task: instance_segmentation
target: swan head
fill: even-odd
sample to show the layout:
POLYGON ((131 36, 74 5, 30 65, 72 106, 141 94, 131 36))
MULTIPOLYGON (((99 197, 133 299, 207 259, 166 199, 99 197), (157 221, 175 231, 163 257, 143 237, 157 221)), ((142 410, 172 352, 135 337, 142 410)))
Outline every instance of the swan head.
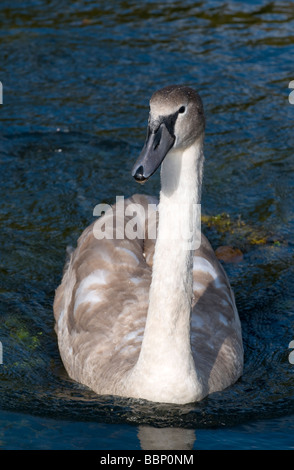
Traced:
POLYGON ((196 91, 188 86, 178 85, 171 85, 156 91, 152 96, 150 102, 150 111, 148 123, 146 141, 138 159, 133 167, 132 174, 138 182, 143 183, 155 172, 169 152, 173 149, 183 151, 188 148, 197 140, 204 135, 205 125, 205 119, 202 101, 200 97, 196 91))

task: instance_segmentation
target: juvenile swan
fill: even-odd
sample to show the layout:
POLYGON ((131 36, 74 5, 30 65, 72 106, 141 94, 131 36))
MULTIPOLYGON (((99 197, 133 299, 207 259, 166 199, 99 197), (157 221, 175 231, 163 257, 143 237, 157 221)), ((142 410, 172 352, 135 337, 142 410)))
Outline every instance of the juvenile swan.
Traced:
POLYGON ((202 234, 200 247, 192 250, 182 229, 191 227, 191 215, 196 204, 200 204, 203 161, 203 147, 205 120, 202 103, 198 93, 189 87, 176 85, 166 87, 154 93, 150 102, 150 111, 146 143, 131 173, 138 182, 145 182, 161 165, 161 184, 157 241, 146 233, 157 225, 154 216, 155 199, 142 195, 135 195, 124 202, 125 217, 121 219, 115 206, 99 219, 100 226, 113 227, 113 239, 98 239, 94 223, 84 231, 66 267, 62 281, 56 292, 54 310, 60 354, 67 372, 71 378, 89 387, 97 393, 146 399, 151 401, 182 404, 202 400, 207 394, 225 389, 241 377, 243 366, 243 351, 240 321, 229 282, 207 239, 202 234), (136 219, 136 232, 145 233, 144 237, 121 237, 121 229, 134 222, 134 207, 138 207, 136 219))

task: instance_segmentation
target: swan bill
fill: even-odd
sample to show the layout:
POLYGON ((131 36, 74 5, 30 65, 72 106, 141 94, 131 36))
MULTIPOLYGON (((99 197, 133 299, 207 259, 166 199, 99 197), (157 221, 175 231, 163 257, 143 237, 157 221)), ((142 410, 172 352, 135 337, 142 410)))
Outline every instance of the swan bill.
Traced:
POLYGON ((143 148, 132 170, 132 175, 138 183, 145 183, 151 175, 152 176, 161 164, 168 152, 174 146, 175 138, 172 127, 166 118, 163 117, 159 125, 156 129, 152 129, 150 125, 148 127, 146 140, 143 148))

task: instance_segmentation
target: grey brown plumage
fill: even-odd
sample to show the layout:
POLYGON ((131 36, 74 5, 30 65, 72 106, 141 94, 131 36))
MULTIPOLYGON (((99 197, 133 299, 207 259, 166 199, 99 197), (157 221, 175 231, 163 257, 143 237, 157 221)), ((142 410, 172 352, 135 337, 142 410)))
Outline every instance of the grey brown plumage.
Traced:
MULTIPOLYGON (((98 240, 95 236, 95 222, 83 232, 66 266, 61 285, 57 289, 54 304, 54 312, 60 353, 67 372, 73 379, 91 388, 99 394, 109 394, 180 403, 201 399, 209 393, 223 389, 235 382, 242 373, 243 355, 241 328, 234 297, 227 277, 205 236, 201 235, 201 246, 187 255, 178 243, 165 244, 148 236, 148 205, 158 203, 154 197, 135 195, 124 202, 125 208, 131 204, 138 204, 145 210, 135 219, 145 234, 143 239, 116 238, 115 210, 107 212, 99 222, 113 216, 114 238, 98 240), (193 283, 193 291, 189 289, 190 278, 193 283), (193 270, 189 267, 193 262, 193 270)), ((172 230, 173 222, 164 212, 174 201, 189 200, 192 193, 190 204, 200 202, 203 156, 204 115, 199 94, 186 87, 169 87, 156 93, 151 101, 151 122, 157 122, 149 132, 151 138, 159 140, 167 137, 168 144, 161 146, 167 154, 162 165, 162 189, 160 195, 159 213, 151 222, 157 226, 155 233, 172 230), (173 127, 169 127, 168 115, 173 115, 173 127), (187 114, 177 112, 180 104, 187 114)), ((133 173, 139 179, 147 179, 152 172, 152 162, 148 161, 153 150, 149 144, 144 150, 133 173)), ((188 216, 185 211, 174 215, 184 223, 188 216)), ((123 223, 124 228, 132 218, 125 216, 123 223)), ((161 157, 156 153, 156 165, 161 157)))

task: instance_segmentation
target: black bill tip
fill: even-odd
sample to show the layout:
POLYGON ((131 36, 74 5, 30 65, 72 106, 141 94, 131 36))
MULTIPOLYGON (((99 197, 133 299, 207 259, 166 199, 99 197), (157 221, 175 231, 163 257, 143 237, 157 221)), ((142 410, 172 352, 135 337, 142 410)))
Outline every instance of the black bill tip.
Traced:
POLYGON ((142 165, 140 165, 135 171, 133 175, 136 181, 140 183, 143 183, 149 179, 144 176, 144 170, 142 165))

